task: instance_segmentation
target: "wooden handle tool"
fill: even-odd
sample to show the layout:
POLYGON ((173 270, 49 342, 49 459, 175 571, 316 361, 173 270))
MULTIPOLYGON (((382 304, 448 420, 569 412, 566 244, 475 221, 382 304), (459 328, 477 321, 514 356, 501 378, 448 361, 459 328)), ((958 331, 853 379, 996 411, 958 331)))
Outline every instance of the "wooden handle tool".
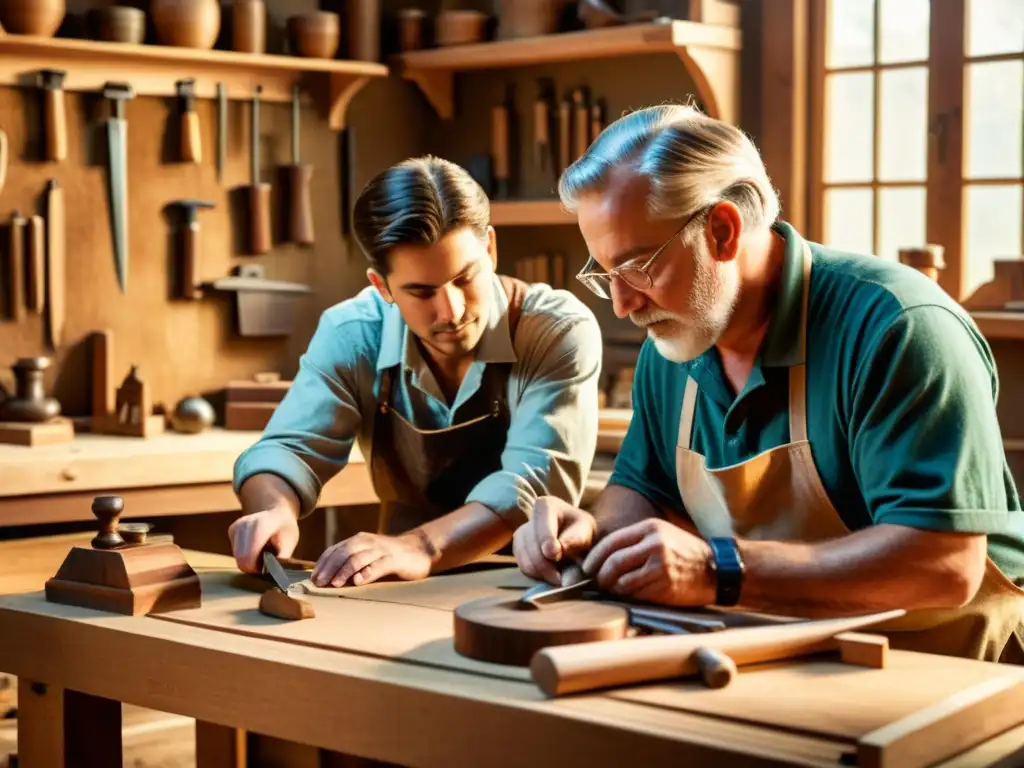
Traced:
POLYGON ((16 321, 21 321, 25 316, 24 285, 25 243, 28 220, 18 211, 14 211, 10 222, 9 237, 8 305, 11 318, 16 321))
MULTIPOLYGON (((693 653, 694 660, 705 685, 710 688, 722 688, 729 684, 738 672, 734 661, 723 653, 715 649, 703 646, 697 648, 693 653)), ((630 613, 630 624, 635 627, 657 633, 679 635, 690 631, 680 624, 657 618, 651 618, 637 613, 631 608, 630 613)))
POLYGON ((45 221, 41 215, 33 215, 30 220, 29 227, 27 272, 26 299, 27 308, 35 314, 42 314, 45 304, 45 221))
POLYGON ((200 255, 200 227, 198 219, 198 210, 215 208, 214 203, 200 200, 184 199, 174 201, 169 204, 182 210, 185 218, 185 225, 179 234, 179 255, 181 280, 178 294, 183 298, 195 300, 202 297, 198 266, 200 255))
POLYGON ((509 114, 507 106, 500 104, 492 108, 492 152, 495 186, 495 195, 500 198, 507 198, 509 194, 509 178, 510 174, 509 161, 509 114))
POLYGON ((574 113, 574 130, 575 138, 573 158, 578 159, 582 157, 589 145, 589 110, 585 101, 585 95, 583 89, 575 89, 572 94, 574 113))
POLYGON ((198 163, 202 162, 202 147, 199 117, 195 110, 195 78, 189 78, 176 81, 177 94, 181 102, 181 158, 183 162, 198 163))
POLYGON ((604 127, 604 104, 599 100, 595 100, 590 107, 590 142, 593 143, 601 133, 604 127))
POLYGON ((534 164, 541 169, 545 169, 551 159, 550 121, 551 120, 549 99, 543 88, 534 103, 533 127, 534 135, 534 164))
POLYGON ((49 69, 43 69, 38 74, 38 83, 44 95, 45 133, 45 157, 47 161, 62 161, 66 159, 68 146, 64 86, 66 71, 49 69))
POLYGON ((9 141, 6 132, 0 129, 0 193, 3 190, 6 180, 9 161, 9 141))
POLYGON ((707 648, 729 657, 736 666, 788 659, 837 649, 836 635, 878 624, 905 615, 902 609, 863 616, 734 629, 714 633, 640 637, 546 648, 536 653, 531 662, 531 674, 538 685, 549 697, 616 686, 651 682, 693 675, 701 671, 701 658, 695 655, 698 649, 707 648))
POLYGON ((52 178, 48 183, 47 192, 47 299, 46 303, 48 318, 48 340, 51 348, 56 350, 63 339, 65 322, 66 282, 65 278, 66 262, 66 229, 64 191, 52 178))
POLYGON ((559 103, 558 114, 559 140, 559 173, 564 172, 570 164, 571 160, 571 113, 572 105, 568 100, 564 99, 559 103))
POLYGON ((292 97, 292 164, 286 168, 288 196, 288 228, 290 242, 301 245, 311 245, 314 241, 312 209, 310 194, 310 185, 312 174, 312 166, 300 162, 300 98, 299 85, 294 85, 292 97))
POLYGON ((253 97, 251 119, 251 185, 249 193, 250 254, 259 255, 269 252, 272 248, 270 207, 271 201, 271 185, 260 182, 259 125, 259 109, 262 86, 257 86, 253 97))

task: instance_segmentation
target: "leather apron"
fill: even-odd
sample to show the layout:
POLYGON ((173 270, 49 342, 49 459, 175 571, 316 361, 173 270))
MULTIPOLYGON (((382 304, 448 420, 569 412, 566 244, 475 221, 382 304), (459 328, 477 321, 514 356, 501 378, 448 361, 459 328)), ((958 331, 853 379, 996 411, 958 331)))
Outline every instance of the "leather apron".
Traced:
MULTIPOLYGON (((382 505, 378 532, 389 536, 404 533, 427 521, 443 516, 464 505, 467 495, 484 477, 500 469, 510 421, 507 391, 511 363, 487 363, 478 390, 460 409, 461 422, 442 429, 420 429, 392 407, 394 383, 402 363, 383 371, 378 407, 375 412, 370 463, 372 482, 382 505)), ((510 335, 514 339, 527 284, 516 279, 499 276, 508 299, 508 323, 510 335)))
MULTIPOLYGON (((735 536, 744 539, 814 542, 843 536, 851 533, 829 499, 815 465, 807 432, 806 403, 806 327, 812 257, 806 242, 803 248, 802 317, 799 330, 800 364, 789 368, 789 421, 791 442, 763 452, 746 461, 719 469, 707 469, 704 456, 689 449, 698 388, 696 380, 688 377, 683 400, 676 453, 677 481, 683 504, 703 538, 735 536)), ((871 629, 887 635, 893 648, 986 660, 1024 664, 1024 593, 987 558, 984 579, 972 602, 959 609, 917 610, 871 629)))

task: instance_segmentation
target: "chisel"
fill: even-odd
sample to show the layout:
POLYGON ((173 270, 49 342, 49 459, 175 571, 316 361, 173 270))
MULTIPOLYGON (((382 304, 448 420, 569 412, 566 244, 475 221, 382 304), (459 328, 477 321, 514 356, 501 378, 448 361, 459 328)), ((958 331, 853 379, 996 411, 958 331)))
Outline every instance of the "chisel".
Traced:
POLYGON ((223 184, 227 145, 227 94, 226 89, 223 83, 217 83, 218 112, 218 145, 217 168, 218 181, 223 184))
POLYGON ((25 245, 28 219, 22 215, 20 211, 15 210, 12 215, 9 231, 10 236, 8 254, 9 261, 8 286, 8 300, 10 317, 17 322, 25 318, 24 281, 25 245))
POLYGON ((135 97, 131 84, 107 82, 104 87, 103 97, 111 101, 111 115, 107 121, 109 161, 110 214, 115 257, 115 266, 120 287, 122 294, 127 292, 128 239, 127 184, 127 123, 124 116, 124 101, 135 97))
POLYGON ((292 164, 285 169, 289 194, 289 205, 288 228, 290 242, 302 245, 309 245, 314 242, 312 213, 309 186, 312 173, 312 166, 300 163, 300 98, 298 85, 293 87, 292 102, 292 164))
POLYGON ((65 276, 66 254, 65 205, 63 190, 55 180, 51 179, 48 183, 47 192, 46 234, 47 256, 47 299, 46 297, 48 340, 51 348, 56 350, 63 339, 65 322, 65 307, 66 285, 65 276))
POLYGON ((183 162, 198 163, 202 161, 201 135, 198 115, 195 110, 195 78, 189 78, 176 81, 176 90, 181 103, 181 158, 183 162))
POLYGON ((249 191, 250 237, 250 254, 254 255, 265 254, 271 250, 270 197, 270 185, 260 181, 259 128, 259 108, 262 86, 257 86, 253 97, 251 117, 251 186, 249 191))
POLYGON ((47 161, 62 161, 66 159, 67 153, 67 128, 66 123, 65 100, 63 88, 66 72, 61 70, 45 69, 38 72, 38 83, 44 94, 46 137, 45 157, 47 161))

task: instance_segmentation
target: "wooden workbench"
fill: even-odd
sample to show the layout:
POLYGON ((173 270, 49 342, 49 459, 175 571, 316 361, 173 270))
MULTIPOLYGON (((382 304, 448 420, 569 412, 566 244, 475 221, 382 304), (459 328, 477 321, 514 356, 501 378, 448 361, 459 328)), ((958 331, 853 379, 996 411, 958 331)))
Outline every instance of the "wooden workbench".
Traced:
MULTIPOLYGON (((0 443, 0 527, 91 520, 90 504, 95 495, 116 494, 125 499, 125 519, 234 511, 240 508, 232 487, 233 465, 240 454, 259 439, 261 433, 216 429, 196 435, 169 432, 145 439, 81 433, 70 443, 29 448, 0 443)), ((354 445, 348 466, 325 485, 320 501, 321 508, 378 503, 364 459, 354 445)))
MULTIPOLYGON (((411 766, 458 766, 673 765, 779 765, 834 766, 850 763, 857 735, 911 702, 935 704, 956 687, 1007 675, 1024 678, 1024 669, 893 651, 887 670, 851 668, 822 657, 745 669, 729 688, 712 692, 691 681, 547 700, 523 670, 453 658, 450 613, 443 604, 495 586, 503 577, 518 584, 524 578, 514 568, 435 578, 412 585, 371 585, 347 598, 315 596, 317 618, 303 622, 278 622, 257 613, 258 594, 241 587, 231 569, 196 565, 203 578, 203 608, 156 617, 130 617, 50 603, 38 592, 0 597, 0 668, 19 677, 20 768, 63 765, 63 739, 73 737, 77 759, 102 761, 120 747, 120 701, 197 719, 197 768, 235 766, 231 745, 237 728, 356 756, 411 766), (392 589, 415 587, 400 599, 392 589)), ((1024 748, 1024 726, 1008 731, 942 764, 948 768, 989 765, 1024 748)))

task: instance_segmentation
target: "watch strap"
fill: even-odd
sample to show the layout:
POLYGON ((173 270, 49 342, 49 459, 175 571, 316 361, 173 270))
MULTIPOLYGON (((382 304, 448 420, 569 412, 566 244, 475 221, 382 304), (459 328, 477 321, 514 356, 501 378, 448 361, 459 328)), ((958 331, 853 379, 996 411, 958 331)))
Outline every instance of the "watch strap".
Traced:
POLYGON ((712 553, 712 561, 716 582, 716 605, 728 607, 738 605, 743 582, 744 564, 735 539, 730 537, 713 537, 708 540, 712 553))

